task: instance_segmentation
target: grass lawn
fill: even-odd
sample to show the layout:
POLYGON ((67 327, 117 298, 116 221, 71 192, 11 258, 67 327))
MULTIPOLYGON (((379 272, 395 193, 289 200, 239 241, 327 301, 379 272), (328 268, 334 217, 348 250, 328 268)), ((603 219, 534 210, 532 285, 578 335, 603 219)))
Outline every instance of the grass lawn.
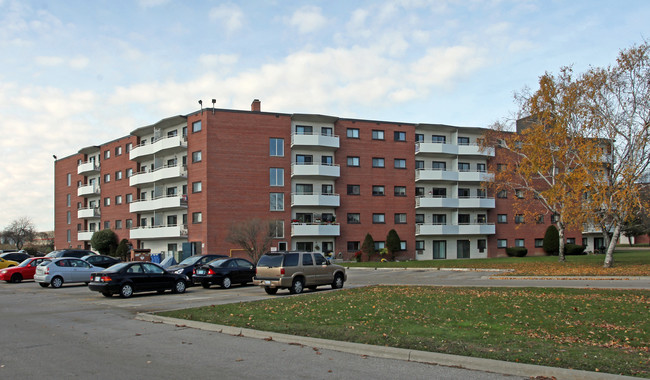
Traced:
POLYGON ((533 364, 637 376, 650 378, 650 291, 621 290, 510 288, 465 288, 414 286, 375 286, 331 292, 320 292, 291 297, 278 297, 262 301, 213 306, 160 313, 165 316, 306 336, 453 354, 533 364))
POLYGON ((566 262, 562 263, 558 262, 557 256, 538 256, 517 258, 512 257, 481 259, 434 260, 420 261, 386 262, 382 263, 378 262, 343 263, 347 267, 408 268, 482 268, 511 269, 515 271, 504 275, 532 276, 650 276, 650 250, 617 250, 614 255, 614 268, 603 268, 604 255, 594 255, 566 256, 566 262))

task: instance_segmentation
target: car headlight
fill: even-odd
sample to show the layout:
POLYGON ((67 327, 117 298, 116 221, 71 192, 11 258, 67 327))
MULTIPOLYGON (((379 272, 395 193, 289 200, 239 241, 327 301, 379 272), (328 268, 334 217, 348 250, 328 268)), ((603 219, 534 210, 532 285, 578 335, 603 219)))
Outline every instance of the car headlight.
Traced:
POLYGON ((176 270, 172 273, 179 274, 183 274, 184 269, 183 271, 183 269, 178 269, 176 270))

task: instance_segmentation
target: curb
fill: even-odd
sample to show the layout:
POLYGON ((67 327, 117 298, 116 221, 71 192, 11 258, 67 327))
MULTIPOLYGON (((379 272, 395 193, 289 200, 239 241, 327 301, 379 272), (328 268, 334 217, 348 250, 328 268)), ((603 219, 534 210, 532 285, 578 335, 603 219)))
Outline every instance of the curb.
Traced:
POLYGON ((148 322, 169 324, 178 327, 183 327, 215 332, 231 335, 290 344, 297 344, 353 354, 370 356, 379 358, 400 360, 439 365, 500 374, 529 377, 537 377, 542 376, 551 378, 575 380, 608 380, 639 379, 634 377, 581 370, 575 370, 519 363, 515 363, 496 360, 461 356, 431 352, 339 341, 269 332, 237 327, 166 317, 147 313, 137 313, 135 319, 148 322))

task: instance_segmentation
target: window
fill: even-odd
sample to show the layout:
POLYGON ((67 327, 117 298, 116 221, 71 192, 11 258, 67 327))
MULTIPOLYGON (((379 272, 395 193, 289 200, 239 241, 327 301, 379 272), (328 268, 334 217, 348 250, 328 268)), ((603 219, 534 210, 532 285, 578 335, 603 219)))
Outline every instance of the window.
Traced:
POLYGON ((284 209, 284 193, 270 193, 270 210, 273 211, 283 211, 284 209))
POLYGON ((133 202, 133 195, 131 194, 126 194, 126 203, 129 204, 133 202))
POLYGON ((313 162, 313 156, 311 155, 297 154, 295 158, 295 160, 296 164, 301 165, 311 165, 313 162))
POLYGON ((115 204, 118 205, 122 204, 122 195, 117 195, 115 198, 115 204))
POLYGON ((470 170, 470 164, 468 163, 463 162, 459 162, 458 165, 458 171, 461 172, 469 172, 470 170))
POLYGON ((69 173, 67 173, 66 182, 67 180, 67 185, 68 187, 71 186, 71 174, 69 173))
POLYGON ((542 248, 543 246, 543 239, 535 239, 534 242, 534 246, 537 248, 542 248))
POLYGON ((192 215, 192 222, 193 224, 197 224, 202 223, 202 212, 193 212, 192 215))
POLYGON ((502 224, 503 224, 507 223, 507 214, 498 214, 497 217, 497 223, 502 224))
POLYGON ((385 214, 381 213, 373 213, 373 224, 384 224, 385 222, 385 214))
POLYGON ((313 133, 313 128, 312 126, 300 125, 296 125, 296 134, 299 135, 312 135, 313 133))
POLYGON ((68 229, 66 233, 67 237, 66 235, 67 242, 71 242, 71 230, 68 229))
POLYGON ((105 221, 104 224, 104 229, 110 229, 110 221, 105 221))
POLYGON ((360 161, 359 157, 349 156, 347 158, 347 166, 353 167, 357 167, 360 166, 360 161))
POLYGON ((497 242, 497 248, 506 248, 507 246, 507 239, 498 239, 497 242))
POLYGON ((441 240, 437 241, 434 240, 432 243, 433 253, 433 259, 446 259, 446 242, 445 240, 441 240))
POLYGON ((350 195, 360 195, 360 185, 347 185, 347 194, 350 195))
POLYGON ((333 128, 329 127, 322 127, 321 130, 321 135, 326 136, 333 136, 333 128))
POLYGON ((405 241, 400 241, 400 251, 405 251, 407 248, 407 242, 405 241))
POLYGON ((350 224, 360 224, 360 214, 358 213, 348 213, 347 216, 347 223, 350 224))
POLYGON ((360 243, 359 241, 348 241, 347 244, 347 251, 350 252, 354 252, 359 251, 360 243))
POLYGON ((405 169, 406 167, 406 159, 396 159, 398 158, 394 159, 394 168, 399 169, 405 169))
POLYGON ((105 199, 104 197, 104 206, 110 206, 111 202, 111 198, 110 197, 106 197, 105 199))
POLYGON ((110 150, 106 150, 104 153, 104 159, 109 159, 110 157, 110 150))
POLYGON ((525 240, 523 239, 515 239, 515 247, 524 247, 525 245, 525 240))
POLYGON ((284 238, 284 221, 282 220, 275 220, 271 225, 272 230, 271 233, 273 238, 284 238))
POLYGON ((401 131, 394 131, 394 141, 406 141, 406 133, 401 131))
POLYGON ((497 164, 497 170, 498 172, 502 172, 507 170, 507 164, 497 164))
POLYGON ((458 214, 458 224, 461 225, 465 225, 470 224, 470 214, 458 214))
POLYGON ((382 130, 373 130, 372 133, 372 139, 375 140, 384 140, 384 131, 382 130))
POLYGON ((543 224, 544 222, 544 215, 542 214, 537 214, 535 218, 536 224, 543 224))
POLYGON ((321 194, 326 195, 334 195, 334 186, 330 184, 322 184, 321 187, 321 194))
POLYGON ((415 168, 416 170, 420 169, 424 169, 424 161, 420 160, 416 160, 415 163, 415 168))
POLYGON ((424 196, 424 187, 415 187, 415 196, 424 196))
POLYGON ((377 168, 384 168, 385 166, 384 162, 384 158, 373 158, 372 161, 372 167, 377 168))
POLYGON ((126 169, 126 177, 129 178, 133 176, 133 169, 129 168, 130 169, 126 169))
POLYGON ((115 176, 116 180, 122 180, 123 176, 123 175, 122 171, 117 171, 116 173, 115 171, 115 176))
POLYGON ((374 243, 374 247, 375 251, 378 251, 385 248, 385 242, 383 241, 375 241, 374 243))
POLYGON ((432 164, 432 169, 435 170, 440 170, 445 171, 446 169, 446 162, 433 161, 432 164))
POLYGON ((71 205, 71 196, 72 195, 68 194, 66 196, 66 203, 67 207, 70 207, 71 205))
POLYGON ((518 224, 523 224, 524 222, 524 218, 523 214, 519 214, 515 215, 515 223, 518 224))
POLYGON ((575 244, 575 238, 567 238, 566 243, 569 244, 575 244))
POLYGON ((405 213, 396 213, 394 216, 394 223, 397 224, 406 224, 407 214, 405 213))
POLYGON ((284 139, 282 138, 270 138, 270 142, 269 147, 270 156, 275 157, 283 157, 284 155, 284 139))
POLYGON ((477 189, 476 194, 478 199, 479 198, 486 198, 486 189, 484 189, 480 188, 482 189, 477 189))
POLYGON ((486 172, 486 164, 482 163, 478 163, 476 164, 477 168, 477 172, 486 172))
POLYGON ((425 220, 425 218, 424 214, 415 214, 415 223, 418 224, 423 224, 425 220))
POLYGON ((432 217, 432 223, 435 225, 446 225, 446 214, 433 214, 432 217))
POLYGON ((198 193, 202 192, 202 183, 201 181, 197 181, 192 183, 192 192, 194 193, 198 193))
POLYGON ((520 199, 523 199, 524 197, 524 191, 520 189, 516 189, 518 190, 515 190, 515 196, 520 199))
POLYGON ((497 198, 501 198, 503 199, 507 198, 507 190, 500 190, 497 194, 497 198))
POLYGON ((321 159, 321 163, 322 165, 331 166, 333 165, 333 156, 322 156, 321 159))
POLYGON ((284 186, 284 169, 282 168, 270 168, 270 186, 284 186))
POLYGON ((309 195, 313 194, 313 184, 296 184, 295 186, 295 190, 297 194, 305 195, 309 195))
POLYGON ((433 135, 432 138, 432 143, 440 143, 445 144, 446 142, 446 137, 444 136, 437 135, 433 135))
POLYGON ((415 141, 418 142, 424 142, 424 134, 420 134, 416 133, 415 136, 415 141))
POLYGON ((404 186, 395 186, 394 189, 394 196, 397 196, 402 197, 406 196, 406 187, 404 186))
POLYGON ((133 224, 133 223, 132 219, 128 219, 125 221, 125 225, 126 229, 131 229, 133 224))
POLYGON ((468 145, 470 144, 470 140, 469 137, 458 137, 457 142, 458 140, 458 145, 468 145))
POLYGON ((125 151, 128 155, 132 149, 132 143, 127 143, 125 147, 125 151))
POLYGON ((202 130, 202 122, 203 121, 199 120, 192 123, 192 132, 194 133, 198 132, 202 130))
POLYGON ((484 251, 487 247, 487 240, 485 239, 478 239, 477 242, 477 247, 479 251, 480 252, 484 252, 484 251))
POLYGON ((555 223, 559 222, 559 216, 558 214, 554 214, 552 215, 551 216, 551 223, 555 223))
POLYGON ((347 131, 347 137, 350 138, 354 138, 358 139, 359 137, 359 129, 355 128, 348 128, 347 131))
POLYGON ((110 174, 105 174, 104 177, 104 183, 106 183, 110 182, 110 178, 111 178, 110 174))
POLYGON ((422 240, 416 240, 415 243, 415 249, 418 250, 424 250, 425 248, 425 242, 422 240))
POLYGON ((121 230, 122 228, 122 220, 116 220, 115 223, 115 229, 117 230, 121 230))
POLYGON ((71 212, 69 211, 67 211, 66 220, 67 218, 67 224, 71 224, 71 212))
POLYGON ((118 156, 122 155, 122 148, 123 147, 119 146, 115 148, 115 155, 118 156))
POLYGON ((469 198, 470 196, 470 189, 468 188, 459 188, 458 191, 458 197, 461 198, 469 198))
POLYGON ((384 186, 378 185, 373 185, 372 190, 372 195, 375 196, 384 196, 385 194, 385 190, 384 186))
POLYGON ((202 160, 202 152, 200 151, 194 151, 196 152, 192 152, 192 162, 194 163, 201 162, 202 160))

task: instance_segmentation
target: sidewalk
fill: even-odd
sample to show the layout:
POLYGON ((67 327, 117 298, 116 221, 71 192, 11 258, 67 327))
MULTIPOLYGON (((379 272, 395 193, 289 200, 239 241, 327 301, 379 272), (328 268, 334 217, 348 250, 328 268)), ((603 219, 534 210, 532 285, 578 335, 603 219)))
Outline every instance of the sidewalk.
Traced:
POLYGON ((358 355, 363 355, 388 359, 402 360, 453 367, 518 376, 555 378, 559 380, 610 380, 637 379, 639 378, 603 373, 559 368, 501 361, 489 359, 477 358, 414 350, 371 345, 290 335, 208 323, 165 317, 147 313, 137 313, 136 320, 168 324, 176 326, 203 330, 244 337, 297 345, 326 349, 358 355))

